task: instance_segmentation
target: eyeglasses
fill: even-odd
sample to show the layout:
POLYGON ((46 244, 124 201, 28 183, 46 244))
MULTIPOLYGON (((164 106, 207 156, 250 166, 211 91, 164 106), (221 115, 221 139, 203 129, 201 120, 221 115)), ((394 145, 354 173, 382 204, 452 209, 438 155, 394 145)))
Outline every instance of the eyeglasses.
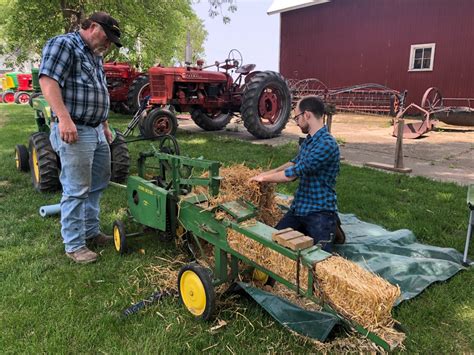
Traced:
POLYGON ((303 114, 307 111, 304 111, 300 113, 294 116, 293 115, 293 120, 297 123, 298 123, 299 117, 303 115, 305 115, 303 114))

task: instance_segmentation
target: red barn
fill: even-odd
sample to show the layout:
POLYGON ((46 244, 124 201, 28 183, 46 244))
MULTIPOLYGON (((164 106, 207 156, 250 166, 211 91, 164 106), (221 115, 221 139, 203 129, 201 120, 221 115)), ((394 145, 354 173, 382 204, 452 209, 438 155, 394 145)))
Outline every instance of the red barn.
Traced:
POLYGON ((408 102, 420 103, 424 92, 430 87, 434 86, 439 88, 444 97, 474 97, 474 0, 314 0, 310 1, 292 0, 275 0, 268 13, 281 13, 280 40, 280 71, 285 77, 294 79, 317 78, 326 83, 329 88, 348 86, 369 82, 382 84, 397 90, 408 90, 408 102))

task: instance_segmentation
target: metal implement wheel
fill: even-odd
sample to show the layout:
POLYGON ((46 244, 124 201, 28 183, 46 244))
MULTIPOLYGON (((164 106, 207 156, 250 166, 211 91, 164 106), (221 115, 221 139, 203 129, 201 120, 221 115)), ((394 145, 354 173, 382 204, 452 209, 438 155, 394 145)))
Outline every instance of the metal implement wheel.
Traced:
POLYGON ((193 110, 191 115, 194 122, 201 128, 207 131, 215 131, 224 129, 226 125, 230 122, 232 115, 229 113, 223 113, 220 111, 213 113, 205 113, 200 109, 193 110))
POLYGON ((35 189, 41 192, 48 191, 55 191, 60 187, 59 178, 59 160, 56 154, 52 148, 49 139, 48 134, 44 132, 38 132, 31 135, 29 141, 29 155, 30 157, 29 162, 32 178, 32 182, 35 189))
POLYGON ((174 137, 170 135, 166 135, 161 139, 159 147, 159 151, 163 153, 174 155, 179 155, 180 151, 179 146, 177 141, 174 137))
POLYGON ((19 144, 15 146, 15 156, 16 166, 17 170, 25 172, 29 171, 29 155, 28 150, 26 146, 21 144, 19 144))
POLYGON ((255 74, 246 85, 243 93, 241 109, 244 125, 251 134, 258 138, 266 139, 278 136, 285 127, 289 118, 291 107, 291 97, 289 89, 283 77, 278 73, 271 71, 266 71, 255 74))
POLYGON ((130 86, 127 96, 127 105, 131 113, 132 112, 136 112, 140 106, 140 104, 144 98, 150 94, 150 88, 149 79, 148 75, 140 75, 134 80, 130 86))
POLYGON ((17 92, 14 96, 15 100, 14 100, 16 104, 27 104, 29 103, 30 95, 28 92, 17 92))
POLYGON ((175 135, 177 128, 177 118, 171 111, 164 109, 159 108, 155 108, 148 113, 143 122, 143 129, 145 137, 148 138, 159 137, 165 135, 175 135))
POLYGON ((111 181, 119 183, 125 182, 128 177, 129 173, 130 163, 130 156, 128 146, 124 136, 119 130, 115 130, 116 135, 114 140, 110 146, 111 158, 111 181))
POLYGON ((117 252, 118 252, 122 255, 126 253, 127 249, 127 245, 125 227, 122 221, 116 220, 113 224, 113 230, 114 246, 117 252))
POLYGON ((442 107, 443 106, 442 101, 443 99, 441 94, 438 88, 434 87, 430 87, 432 88, 427 89, 423 96, 421 104, 421 107, 428 111, 434 111, 442 107))
POLYGON ((211 277, 211 271, 195 263, 184 265, 181 269, 178 276, 178 289, 180 298, 183 303, 190 313, 200 319, 207 320, 211 318, 215 309, 215 292, 211 277))

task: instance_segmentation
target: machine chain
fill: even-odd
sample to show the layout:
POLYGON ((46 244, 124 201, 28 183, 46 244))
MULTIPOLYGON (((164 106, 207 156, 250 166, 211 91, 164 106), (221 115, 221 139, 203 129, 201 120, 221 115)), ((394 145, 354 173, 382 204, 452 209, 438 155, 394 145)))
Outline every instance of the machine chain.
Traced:
POLYGON ((141 310, 148 307, 154 303, 158 302, 164 298, 171 297, 175 298, 179 295, 177 290, 173 288, 166 288, 166 289, 155 292, 148 298, 140 301, 125 309, 121 314, 125 317, 138 313, 141 310))

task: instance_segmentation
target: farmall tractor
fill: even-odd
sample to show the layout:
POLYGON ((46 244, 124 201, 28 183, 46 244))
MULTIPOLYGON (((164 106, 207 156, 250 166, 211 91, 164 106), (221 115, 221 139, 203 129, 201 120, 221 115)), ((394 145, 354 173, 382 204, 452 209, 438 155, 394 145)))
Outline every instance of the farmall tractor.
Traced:
POLYGON ((228 58, 223 61, 217 61, 212 65, 203 68, 203 61, 198 60, 197 66, 175 67, 169 68, 157 66, 149 69, 150 87, 150 103, 153 107, 148 113, 145 123, 148 132, 155 130, 157 135, 168 133, 167 126, 176 125, 176 119, 170 110, 162 109, 166 105, 170 105, 178 112, 189 112, 194 122, 203 129, 209 131, 221 130, 228 124, 234 113, 240 113, 245 127, 255 137, 264 139, 278 136, 285 127, 289 117, 291 106, 291 96, 287 83, 281 74, 271 71, 254 71, 255 64, 242 65, 242 56, 240 52, 234 49, 229 52, 228 58), (211 67, 216 67, 217 71, 203 70, 211 67), (232 74, 238 75, 234 81, 232 74))
POLYGON ((113 112, 128 114, 136 112, 139 107, 140 103, 145 97, 149 95, 149 83, 148 76, 144 73, 138 71, 128 63, 116 62, 108 62, 104 64, 104 69, 107 81, 108 90, 110 96, 111 108, 113 112))

